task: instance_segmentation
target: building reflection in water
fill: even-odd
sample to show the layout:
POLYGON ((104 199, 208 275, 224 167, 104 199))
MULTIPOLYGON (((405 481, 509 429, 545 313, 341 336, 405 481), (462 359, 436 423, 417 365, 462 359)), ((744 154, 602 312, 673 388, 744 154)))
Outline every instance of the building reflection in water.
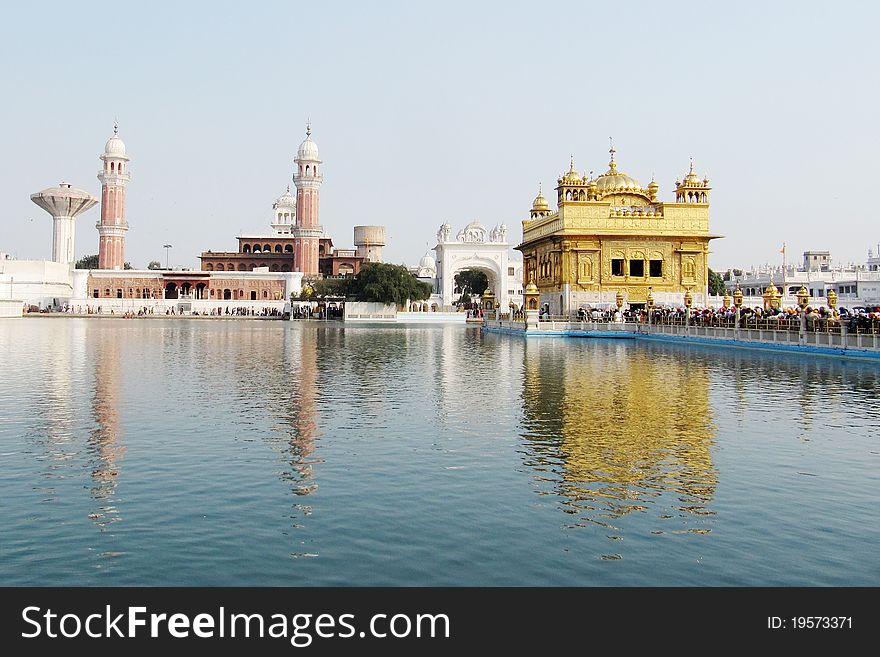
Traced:
MULTIPOLYGON (((710 452, 714 434, 709 401, 709 375, 705 363, 649 353, 616 341, 579 345, 570 341, 531 340, 526 343, 523 370, 523 424, 528 447, 526 463, 538 472, 539 488, 546 493, 548 486, 563 497, 563 510, 577 517, 572 524, 596 523, 612 527, 615 520, 634 512, 651 512, 661 518, 707 516, 714 515, 710 507, 718 481, 710 452)), ((703 533, 709 531, 705 526, 688 530, 703 533)))
MULTIPOLYGON (((272 391, 279 398, 272 405, 278 410, 278 428, 283 432, 288 449, 286 457, 291 469, 285 476, 292 484, 294 493, 299 496, 308 495, 317 489, 313 468, 319 461, 313 459, 317 434, 317 342, 316 329, 296 331, 287 330, 284 335, 284 352, 286 384, 272 391)), ((299 507, 305 511, 312 511, 306 507, 299 507)))
POLYGON ((92 358, 94 365, 94 394, 91 405, 95 426, 90 432, 87 441, 87 452, 91 469, 90 493, 98 506, 89 516, 103 529, 122 518, 116 505, 117 482, 119 477, 120 463, 124 456, 126 449, 123 443, 123 432, 120 417, 120 407, 122 396, 122 362, 121 343, 125 331, 114 326, 92 328, 101 331, 101 339, 95 342, 96 348, 92 358))

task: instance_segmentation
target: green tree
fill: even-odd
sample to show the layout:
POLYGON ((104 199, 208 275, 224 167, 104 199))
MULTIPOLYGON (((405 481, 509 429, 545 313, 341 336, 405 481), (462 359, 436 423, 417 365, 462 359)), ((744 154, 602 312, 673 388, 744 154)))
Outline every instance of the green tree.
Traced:
POLYGON ((719 296, 724 295, 725 289, 724 281, 721 275, 709 268, 708 279, 709 294, 719 296))
POLYGON ((405 266, 381 263, 364 263, 358 275, 348 283, 347 294, 357 301, 369 302, 392 303, 402 307, 408 300, 415 301, 423 300, 429 297, 432 292, 432 286, 428 283, 418 280, 405 266))
POLYGON ((75 263, 75 269, 97 269, 99 264, 99 258, 97 254, 93 255, 88 255, 83 257, 75 263))
POLYGON ((485 272, 477 269, 469 269, 456 273, 454 279, 455 285, 460 291, 462 295, 475 296, 482 295, 488 287, 488 278, 485 272))
POLYGON ((162 268, 160 262, 156 260, 152 261, 147 265, 147 269, 152 270, 158 270, 162 268))
POLYGON ((311 286, 313 290, 313 296, 318 297, 346 297, 351 283, 352 279, 347 278, 343 279, 320 279, 313 282, 311 286))

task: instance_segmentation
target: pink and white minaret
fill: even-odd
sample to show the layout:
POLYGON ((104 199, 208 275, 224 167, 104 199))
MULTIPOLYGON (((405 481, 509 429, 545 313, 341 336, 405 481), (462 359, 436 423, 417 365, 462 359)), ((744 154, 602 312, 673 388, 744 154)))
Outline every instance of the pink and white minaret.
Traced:
POLYGON ((318 149, 311 137, 310 125, 307 125, 306 138, 299 147, 295 161, 296 167, 293 178, 297 190, 296 203, 296 223, 291 232, 294 237, 294 270, 309 274, 319 274, 319 240, 324 233, 319 221, 319 190, 323 180, 323 176, 318 167, 322 163, 319 159, 318 149))
POLYGON ((124 269, 124 258, 125 236, 128 226, 125 217, 125 187, 129 181, 128 164, 129 159, 123 142, 118 136, 118 125, 114 125, 113 135, 106 143, 104 153, 99 157, 103 162, 103 168, 97 176, 102 185, 101 208, 100 222, 96 224, 99 234, 99 269, 120 270, 124 269))

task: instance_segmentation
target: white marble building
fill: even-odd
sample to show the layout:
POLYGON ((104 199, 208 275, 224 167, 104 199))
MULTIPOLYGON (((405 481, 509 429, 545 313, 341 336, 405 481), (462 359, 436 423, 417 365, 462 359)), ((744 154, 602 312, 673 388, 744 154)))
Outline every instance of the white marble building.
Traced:
POLYGON ((435 296, 431 298, 445 309, 450 309, 459 296, 455 291, 455 276, 458 272, 473 269, 485 272, 489 282, 489 288, 495 295, 504 313, 512 302, 519 308, 522 304, 522 261, 514 258, 507 237, 507 226, 500 224, 490 230, 476 221, 472 221, 453 237, 450 223, 441 224, 437 234, 437 245, 433 248, 436 258, 426 254, 420 262, 417 274, 421 279, 434 279, 435 296))

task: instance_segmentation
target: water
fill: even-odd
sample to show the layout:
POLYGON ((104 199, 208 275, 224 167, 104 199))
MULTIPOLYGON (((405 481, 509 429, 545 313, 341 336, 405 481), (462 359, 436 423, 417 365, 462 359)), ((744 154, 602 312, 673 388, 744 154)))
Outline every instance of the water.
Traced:
POLYGON ((626 341, 502 336, 462 327, 403 327, 221 320, 32 319, 0 321, 0 584, 17 585, 879 585, 880 367, 835 359, 626 341))

